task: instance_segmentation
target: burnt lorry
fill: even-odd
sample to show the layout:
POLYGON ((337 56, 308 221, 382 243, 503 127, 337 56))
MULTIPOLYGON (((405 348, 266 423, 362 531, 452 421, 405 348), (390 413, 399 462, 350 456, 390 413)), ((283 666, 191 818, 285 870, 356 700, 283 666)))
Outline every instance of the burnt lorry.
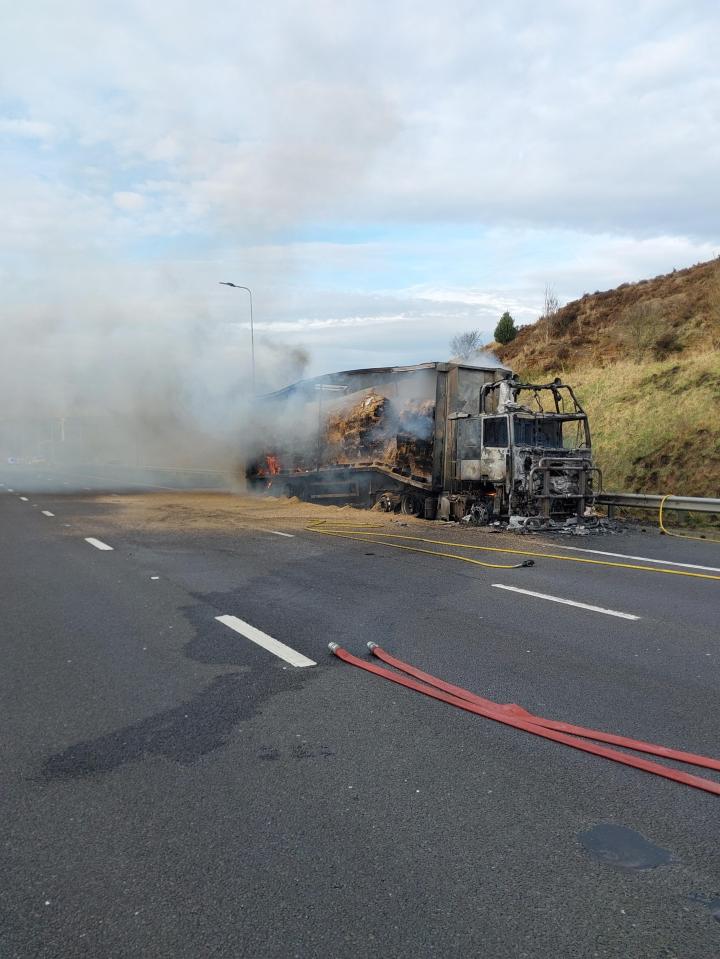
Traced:
POLYGON ((460 362, 435 362, 416 365, 346 371, 304 380, 258 399, 255 421, 260 439, 245 472, 250 489, 317 502, 342 502, 446 520, 466 519, 479 525, 513 516, 560 520, 582 516, 601 486, 600 473, 592 464, 589 422, 571 387, 557 379, 545 384, 524 383, 505 366, 477 366, 460 362))

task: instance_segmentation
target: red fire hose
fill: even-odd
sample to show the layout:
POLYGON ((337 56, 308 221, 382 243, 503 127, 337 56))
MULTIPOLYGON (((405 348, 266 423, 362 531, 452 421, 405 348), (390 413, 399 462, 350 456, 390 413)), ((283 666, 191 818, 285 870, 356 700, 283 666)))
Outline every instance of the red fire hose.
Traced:
POLYGON ((603 747, 580 737, 599 740, 713 769, 720 769, 720 761, 642 742, 539 718, 513 704, 501 705, 447 683, 393 657, 371 643, 372 653, 408 675, 396 673, 350 654, 336 643, 330 643, 329 647, 335 656, 350 664, 388 680, 466 711, 597 756, 675 781, 720 796, 720 783, 674 769, 642 758, 603 747))
POLYGON ((368 642, 368 647, 375 656, 392 666, 421 680, 428 685, 438 688, 459 698, 481 705, 504 710, 527 719, 536 725, 577 736, 611 744, 662 757, 714 770, 720 771, 720 760, 674 749, 618 735, 539 717, 514 704, 498 704, 478 696, 462 688, 445 682, 413 666, 393 657, 376 644, 368 642))

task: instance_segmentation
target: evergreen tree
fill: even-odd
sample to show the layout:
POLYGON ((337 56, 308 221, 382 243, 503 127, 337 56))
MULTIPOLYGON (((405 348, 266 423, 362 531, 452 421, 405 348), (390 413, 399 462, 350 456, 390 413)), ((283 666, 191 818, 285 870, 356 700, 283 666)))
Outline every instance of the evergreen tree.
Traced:
POLYGON ((501 344, 506 344, 512 341, 516 337, 518 332, 511 314, 506 310, 502 315, 495 329, 494 334, 495 341, 501 344))

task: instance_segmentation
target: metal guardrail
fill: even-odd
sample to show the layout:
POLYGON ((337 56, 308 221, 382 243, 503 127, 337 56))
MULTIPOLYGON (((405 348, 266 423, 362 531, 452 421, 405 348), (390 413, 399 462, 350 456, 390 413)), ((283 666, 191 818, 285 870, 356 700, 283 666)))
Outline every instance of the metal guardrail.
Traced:
POLYGON ((661 503, 665 500, 663 510, 677 510, 691 512, 720 513, 720 499, 714 498, 679 496, 672 495, 666 498, 661 495, 638 493, 600 493, 595 498, 595 503, 612 507, 627 507, 659 511, 661 503))

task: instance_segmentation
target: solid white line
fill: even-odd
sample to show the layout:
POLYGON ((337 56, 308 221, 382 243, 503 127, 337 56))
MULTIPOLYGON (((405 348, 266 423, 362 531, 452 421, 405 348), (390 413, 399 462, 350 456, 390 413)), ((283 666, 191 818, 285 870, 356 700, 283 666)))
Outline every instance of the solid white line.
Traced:
POLYGON ((492 584, 494 587, 526 595, 559 603, 624 619, 636 621, 641 618, 633 614, 626 613, 554 596, 538 592, 523 589, 503 584, 492 584))
POLYGON ((720 568, 684 563, 661 559, 644 557, 618 553, 595 550, 571 546, 563 544, 557 544, 558 548, 618 558, 654 563, 666 566, 674 566, 691 569, 720 573, 720 568))
POLYGON ((28 498, 23 496, 20 496, 19 499, 25 502, 28 502, 28 498))
POLYGON ((287 662, 296 667, 305 667, 317 665, 314 661, 236 617, 231 615, 216 616, 215 619, 287 662))
POLYGON ((48 517, 54 517, 55 514, 47 510, 41 510, 42 514, 48 517))
POLYGON ((96 538, 92 537, 88 537, 84 540, 98 549, 110 551, 114 549, 114 548, 96 538))

